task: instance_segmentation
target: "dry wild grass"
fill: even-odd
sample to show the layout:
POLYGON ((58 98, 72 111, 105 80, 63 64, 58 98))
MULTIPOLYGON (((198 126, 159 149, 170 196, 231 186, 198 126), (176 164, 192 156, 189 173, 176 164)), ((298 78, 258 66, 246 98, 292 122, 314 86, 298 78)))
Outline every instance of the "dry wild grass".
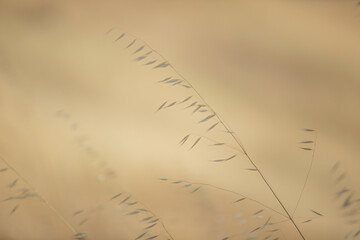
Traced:
MULTIPOLYGON (((302 198, 312 171, 312 167, 316 158, 315 153, 317 141, 317 131, 309 128, 302 129, 307 137, 298 143, 299 150, 309 153, 308 168, 304 175, 303 183, 294 208, 290 209, 277 193, 271 182, 271 176, 267 176, 257 164, 256 160, 251 157, 237 135, 219 114, 216 110, 212 108, 198 90, 183 76, 160 54, 139 38, 129 33, 122 33, 113 28, 106 32, 105 37, 111 41, 115 48, 126 52, 130 61, 143 67, 147 71, 152 72, 156 71, 161 77, 155 84, 164 91, 164 96, 159 96, 159 105, 152 110, 158 119, 164 117, 168 111, 173 111, 187 121, 183 123, 189 131, 178 137, 178 141, 171 144, 175 148, 177 143, 179 149, 186 154, 191 154, 201 148, 210 154, 201 155, 194 153, 198 160, 207 166, 222 168, 228 164, 236 164, 238 174, 242 174, 249 177, 250 181, 257 180, 271 196, 278 206, 269 205, 265 200, 249 196, 240 189, 235 190, 210 183, 183 178, 173 178, 169 176, 159 176, 156 180, 187 195, 191 198, 197 198, 203 201, 211 201, 213 196, 223 196, 221 201, 213 203, 222 205, 224 212, 235 212, 239 221, 228 222, 229 227, 225 226, 219 233, 213 235, 213 239, 223 240, 240 239, 260 239, 267 240, 286 239, 284 232, 295 232, 299 239, 309 239, 303 226, 311 224, 315 221, 322 221, 328 214, 319 210, 315 207, 309 206, 307 216, 297 216, 297 210, 302 204, 302 198)), ((0 158, 3 164, 0 168, 0 176, 7 174, 12 180, 6 184, 8 196, 4 196, 0 204, 7 204, 9 218, 19 212, 26 201, 37 199, 59 219, 59 228, 67 229, 74 239, 99 239, 92 236, 92 229, 87 227, 87 222, 94 221, 103 212, 114 212, 117 208, 116 214, 126 222, 130 222, 135 226, 124 239, 146 240, 155 239, 178 239, 166 219, 157 213, 142 200, 129 191, 116 186, 111 191, 111 197, 105 198, 99 203, 74 210, 71 215, 65 215, 54 206, 18 171, 6 159, 0 158)), ((346 180, 347 174, 337 162, 330 172, 331 185, 334 189, 334 195, 331 200, 339 207, 336 211, 340 222, 344 222, 347 230, 342 239, 360 239, 360 200, 355 191, 346 180)), ((110 181, 120 174, 111 164, 101 157, 101 152, 94 147, 83 143, 84 139, 78 139, 80 150, 85 153, 90 164, 96 164, 95 173, 99 181, 110 181)), ((59 110, 56 114, 59 119, 65 121, 69 118, 70 114, 63 110, 59 110)), ((75 120, 71 127, 74 131, 78 127, 75 120)), ((166 191, 162 196, 167 196, 166 191)))
MULTIPOLYGON (((305 237, 294 218, 297 207, 301 201, 301 197, 305 188, 311 169, 314 158, 316 139, 303 141, 299 143, 304 151, 312 151, 313 153, 310 166, 302 189, 295 208, 292 213, 287 209, 279 198, 262 172, 251 158, 235 134, 219 115, 207 103, 197 90, 193 87, 191 83, 178 73, 175 68, 158 53, 141 40, 129 34, 123 33, 113 40, 116 42, 123 40, 127 49, 133 49, 132 55, 135 62, 139 62, 146 66, 150 66, 152 70, 160 69, 170 67, 176 76, 168 76, 158 81, 158 83, 170 87, 176 87, 188 89, 188 93, 183 98, 167 100, 160 105, 156 112, 170 108, 182 108, 191 112, 191 117, 197 118, 197 124, 203 128, 203 135, 186 134, 178 143, 183 146, 189 144, 188 150, 192 150, 198 145, 201 140, 211 143, 209 147, 215 147, 230 149, 231 153, 216 159, 209 159, 208 161, 214 164, 222 164, 228 161, 235 161, 244 158, 249 161, 250 167, 243 169, 258 174, 260 178, 268 188, 283 210, 282 212, 277 211, 261 202, 236 192, 205 183, 197 183, 181 180, 171 180, 167 178, 160 178, 161 181, 172 182, 170 184, 181 185, 191 193, 195 193, 203 187, 209 187, 234 194, 236 198, 232 204, 238 204, 244 200, 256 203, 258 208, 251 216, 256 217, 261 213, 267 217, 253 228, 240 234, 247 235, 247 239, 253 239, 261 237, 264 239, 276 239, 281 237, 277 233, 280 229, 272 227, 277 223, 271 221, 274 215, 282 216, 284 221, 290 221, 303 240, 305 237), (232 147, 229 143, 219 141, 211 138, 210 132, 220 128, 224 134, 230 135, 236 147, 232 147), (128 35, 128 41, 123 39, 128 35), (265 215, 264 210, 270 211, 265 215), (150 56, 155 54, 157 56, 150 56), (137 43, 136 47, 133 46, 137 43)), ((222 240, 240 237, 237 235, 226 235, 222 240)), ((320 213, 311 209, 312 213, 318 216, 324 216, 320 213)), ((303 129, 307 132, 316 132, 312 129, 303 129)), ((312 221, 311 217, 302 223, 312 221)), ((110 29, 106 34, 110 34, 114 29, 110 29)))

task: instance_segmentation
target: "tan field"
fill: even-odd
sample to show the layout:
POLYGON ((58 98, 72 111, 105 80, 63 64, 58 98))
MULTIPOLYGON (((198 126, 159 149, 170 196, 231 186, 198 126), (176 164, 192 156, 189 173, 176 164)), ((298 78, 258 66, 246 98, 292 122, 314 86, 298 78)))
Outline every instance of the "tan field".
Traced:
POLYGON ((125 240, 217 240, 254 239, 321 240, 360 239, 360 147, 360 8, 355 1, 317 0, 293 1, 289 0, 189 1, 142 0, 134 1, 86 1, 0 0, 0 240, 64 240, 68 239, 125 240))

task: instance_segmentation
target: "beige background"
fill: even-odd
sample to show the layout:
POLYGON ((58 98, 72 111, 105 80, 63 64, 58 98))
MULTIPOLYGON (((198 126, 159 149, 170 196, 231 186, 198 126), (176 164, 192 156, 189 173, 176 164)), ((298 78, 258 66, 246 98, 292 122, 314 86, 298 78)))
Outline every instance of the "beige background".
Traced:
MULTIPOLYGON (((139 40, 130 48, 125 47, 137 36, 159 52, 188 80, 234 131, 291 213, 294 209, 312 157, 312 152, 299 149, 299 141, 317 139, 313 168, 296 214, 296 220, 307 239, 340 239, 350 231, 357 232, 360 223, 349 225, 339 206, 342 200, 334 200, 334 193, 345 186, 355 192, 359 190, 360 96, 360 18, 360 10, 354 1, 166 1, 0 1, 0 130, 0 155, 8 162, 79 231, 89 232, 89 239, 134 239, 144 231, 140 216, 127 216, 129 208, 108 201, 118 192, 127 192, 159 216, 174 239, 221 239, 227 236, 243 240, 252 235, 262 240, 267 234, 242 234, 243 230, 256 228, 269 217, 275 222, 285 219, 269 210, 264 211, 259 219, 250 215, 263 207, 251 201, 231 205, 239 196, 207 186, 192 194, 178 185, 158 181, 162 177, 210 184, 246 195, 280 212, 279 205, 256 173, 243 170, 253 166, 240 154, 230 162, 213 163, 208 160, 231 155, 235 149, 210 147, 211 141, 203 139, 189 152, 190 142, 181 147, 176 144, 188 133, 204 135, 207 128, 196 122, 207 116, 204 112, 193 114, 179 105, 153 114, 164 101, 178 101, 194 94, 191 89, 164 86, 155 82, 169 76, 177 77, 172 68, 152 69, 132 60, 138 55, 131 54, 143 43, 139 40), (348 172, 344 181, 336 185, 329 170, 338 160, 342 163, 339 171, 348 172), (310 209, 324 214, 305 224, 300 223, 315 216, 310 209), (113 42, 123 32, 130 32, 121 41, 113 42), (73 216, 74 211, 88 209, 83 215, 73 216), (301 131, 302 127, 316 129, 317 133, 301 131), (85 217, 87 222, 78 226, 85 217)), ((0 239, 70 239, 72 234, 50 210, 36 198, 0 202, 0 239), (10 216, 11 210, 19 203, 19 208, 10 216)), ((18 177, 10 171, 0 172, 0 195, 2 199, 19 194, 19 190, 28 185, 19 180, 13 189, 7 186, 18 177)), ((282 229, 270 238, 300 239, 288 221, 275 227, 282 229)), ((207 137, 236 146, 230 136, 219 126, 207 137)), ((158 239, 166 239, 166 234, 160 225, 153 230, 163 235, 158 239)), ((158 59, 158 55, 153 53, 149 58, 158 59)))

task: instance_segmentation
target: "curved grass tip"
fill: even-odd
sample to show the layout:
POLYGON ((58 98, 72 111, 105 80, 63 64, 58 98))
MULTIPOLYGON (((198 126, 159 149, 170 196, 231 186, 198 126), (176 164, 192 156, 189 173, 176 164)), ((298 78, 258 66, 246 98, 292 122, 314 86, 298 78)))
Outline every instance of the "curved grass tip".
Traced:
POLYGON ((171 183, 175 184, 178 184, 184 182, 181 180, 177 181, 171 183))
POLYGON ((116 198, 117 198, 123 194, 121 193, 119 193, 117 194, 110 198, 112 199, 109 200, 112 200, 116 198))
POLYGON ((317 215, 322 216, 324 215, 314 210, 310 209, 311 211, 317 215))
POLYGON ((258 171, 258 169, 254 168, 248 168, 244 170, 254 171, 258 171))
POLYGON ((304 131, 311 132, 315 131, 317 130, 306 128, 301 129, 304 131))
POLYGON ((87 239, 85 238, 89 235, 88 234, 87 232, 79 232, 75 234, 74 234, 73 238, 75 239, 82 240, 87 239))
POLYGON ((244 197, 242 198, 241 198, 233 202, 233 204, 244 200, 247 198, 244 197))
POLYGON ((301 147, 299 148, 307 151, 311 151, 313 149, 311 148, 305 148, 301 147))
POLYGON ((202 187, 200 186, 196 188, 190 193, 195 193, 197 191, 202 187))

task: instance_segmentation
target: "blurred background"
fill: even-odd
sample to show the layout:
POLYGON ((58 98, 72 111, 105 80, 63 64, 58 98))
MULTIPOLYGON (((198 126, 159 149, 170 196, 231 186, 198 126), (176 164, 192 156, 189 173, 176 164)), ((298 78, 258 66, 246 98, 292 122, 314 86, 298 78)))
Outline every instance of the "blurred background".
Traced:
POLYGON ((207 131, 216 122, 215 117, 200 123, 210 112, 193 112, 194 107, 185 108, 193 102, 204 103, 191 88, 183 87, 185 77, 232 130, 291 214, 307 239, 358 239, 360 235, 359 195, 360 145, 360 9, 355 1, 293 1, 289 0, 195 1, 111 1, 89 1, 1 0, 0 5, 0 183, 0 239, 72 239, 75 232, 88 232, 87 239, 133 239, 148 231, 142 239, 158 235, 157 239, 189 240, 194 239, 260 239, 301 239, 293 225, 283 216, 284 212, 257 172, 245 169, 253 168, 235 141, 221 124, 207 131), (158 83, 168 77, 183 79, 181 84, 158 83), (153 227, 143 218, 162 219, 153 227), (152 68, 167 60, 172 66, 152 68), (156 111, 164 102, 169 105, 176 101, 175 105, 156 111), (49 202, 56 210, 56 214, 41 198, 49 202), (177 143, 191 133, 183 145, 177 143), (211 162, 233 156, 229 161, 211 162), (298 205, 298 200, 307 178, 307 182, 298 205), (63 216, 70 228, 58 216, 63 216), (303 131, 304 127, 317 131, 303 131), (219 147, 213 143, 226 143, 219 147), (189 101, 178 103, 191 96, 189 101), (233 203, 245 196, 245 200, 233 203))

